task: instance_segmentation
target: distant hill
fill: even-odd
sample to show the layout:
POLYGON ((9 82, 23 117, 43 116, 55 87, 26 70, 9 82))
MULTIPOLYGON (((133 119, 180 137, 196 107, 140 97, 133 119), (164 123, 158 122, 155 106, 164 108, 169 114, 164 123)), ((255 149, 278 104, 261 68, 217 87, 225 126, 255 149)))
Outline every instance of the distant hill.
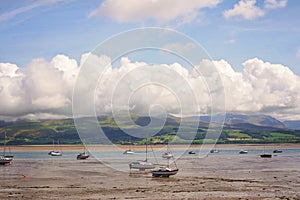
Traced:
POLYGON ((300 130, 300 120, 286 120, 288 121, 283 121, 283 125, 284 123, 285 125, 288 129, 295 130, 300 130))
MULTIPOLYGON (((226 115, 224 126, 218 142, 221 143, 246 143, 285 142, 300 142, 300 130, 291 130, 287 128, 288 127, 296 127, 297 122, 286 122, 287 127, 281 122, 272 117, 264 115, 252 115, 232 114, 230 113, 226 115)), ((48 120, 40 120, 36 121, 26 120, 20 120, 13 122, 8 122, 0 121, 0 143, 4 143, 4 132, 7 132, 7 143, 11 145, 42 144, 52 144, 53 139, 65 144, 77 144, 81 143, 80 139, 75 126, 73 119, 50 119, 48 120)), ((164 120, 164 127, 158 130, 157 127, 152 127, 150 132, 157 133, 148 140, 153 144, 159 144, 166 143, 171 140, 176 143, 188 143, 201 144, 205 138, 208 127, 212 127, 217 125, 218 120, 222 120, 222 116, 218 116, 213 123, 209 123, 211 117, 205 116, 201 116, 199 122, 199 116, 181 118, 170 115, 165 119, 159 116, 151 119, 157 122, 164 120), (179 126, 183 132, 177 134, 179 126), (196 132, 192 127, 197 123, 196 132)), ((126 130, 132 130, 136 128, 129 123, 124 116, 124 121, 121 120, 122 130, 116 123, 112 116, 99 116, 98 121, 106 136, 112 142, 118 144, 133 144, 131 143, 141 144, 145 143, 145 140, 127 134, 126 130)), ((151 121, 150 117, 133 115, 130 117, 135 123, 141 126, 147 126, 151 121)), ((95 137, 90 141, 99 141, 95 137)))
MULTIPOLYGON (((248 124, 265 127, 282 128, 286 128, 285 124, 274 118, 270 116, 266 115, 250 115, 240 114, 226 113, 225 120, 226 121, 224 121, 226 125, 248 124)), ((206 116, 202 116, 201 115, 200 120, 205 121, 210 121, 210 117, 206 116)), ((217 122, 219 121, 220 122, 223 118, 223 116, 216 116, 217 122)))

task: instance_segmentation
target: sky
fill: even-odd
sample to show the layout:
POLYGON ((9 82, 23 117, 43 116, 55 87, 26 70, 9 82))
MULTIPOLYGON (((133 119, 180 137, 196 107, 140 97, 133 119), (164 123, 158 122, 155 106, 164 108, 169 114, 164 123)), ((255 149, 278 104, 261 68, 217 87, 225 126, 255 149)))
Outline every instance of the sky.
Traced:
MULTIPOLYGON (((171 29, 184 34, 203 47, 209 55, 220 74, 224 87, 226 98, 226 111, 231 112, 254 113, 268 114, 283 120, 288 119, 300 119, 300 57, 300 20, 299 16, 300 6, 299 1, 289 0, 196 0, 191 1, 171 0, 92 0, 88 1, 70 0, 12 0, 0 2, 0 119, 35 118, 51 118, 70 117, 72 108, 72 93, 77 74, 86 56, 102 42, 114 35, 133 29, 147 27, 158 27, 171 29)), ((130 69, 143 65, 144 60, 134 60, 124 57, 120 63, 119 70, 110 69, 105 78, 106 82, 97 95, 102 103, 98 111, 100 113, 106 111, 110 100, 107 96, 116 82, 112 77, 119 77, 130 69)), ((169 104, 164 97, 172 95, 162 89, 148 89, 134 93, 131 103, 135 108, 150 104, 156 99, 157 104, 165 105, 167 111, 175 112, 176 108, 169 108, 169 104), (140 98, 146 94, 149 98, 140 98), (153 96, 161 96, 153 100, 153 96)), ((188 72, 182 74, 194 90, 201 91, 204 97, 200 97, 201 108, 199 112, 205 114, 209 109, 209 97, 205 97, 205 87, 200 84, 193 75, 188 72)), ((184 71, 185 66, 175 63, 165 63, 169 68, 178 72, 184 71)), ((100 56, 99 60, 111 59, 100 56)), ((147 74, 154 77, 155 71, 147 74)), ((162 64, 155 66, 159 68, 166 66, 162 64)), ((169 102, 176 101, 171 97, 169 102)))

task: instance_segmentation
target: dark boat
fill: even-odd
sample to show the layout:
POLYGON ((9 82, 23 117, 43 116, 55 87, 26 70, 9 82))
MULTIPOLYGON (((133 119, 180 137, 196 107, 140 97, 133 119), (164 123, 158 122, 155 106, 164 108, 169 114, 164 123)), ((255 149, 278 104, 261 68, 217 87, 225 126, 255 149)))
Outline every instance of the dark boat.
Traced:
POLYGON ((166 147, 168 148, 168 152, 173 156, 168 158, 167 157, 168 163, 166 167, 166 165, 162 166, 160 166, 152 170, 151 171, 153 177, 167 177, 178 174, 179 169, 177 167, 174 157, 170 149, 169 150, 169 145, 166 147), (172 162, 174 166, 172 167, 171 168, 171 164, 172 162), (169 160, 173 159, 172 160, 172 161, 169 160))
POLYGON ((261 158, 271 158, 272 156, 272 154, 266 153, 265 152, 265 144, 264 147, 263 154, 260 155, 261 158))
POLYGON ((277 149, 272 152, 274 153, 282 153, 282 150, 278 149, 277 149))
POLYGON ((77 156, 77 160, 83 160, 89 158, 89 154, 87 152, 86 154, 86 149, 84 145, 83 147, 83 152, 78 154, 77 156))
POLYGON ((265 154, 261 154, 260 157, 263 158, 271 158, 272 156, 272 154, 268 154, 264 153, 265 154))
POLYGON ((212 149, 211 151, 210 149, 210 153, 218 153, 220 152, 216 149, 212 149))
POLYGON ((188 154, 197 154, 193 151, 189 151, 188 154))
POLYGON ((89 158, 89 155, 87 153, 83 152, 84 153, 79 153, 77 156, 77 160, 81 160, 89 158))
POLYGON ((177 168, 173 169, 166 167, 161 167, 157 169, 151 171, 153 177, 169 177, 169 176, 177 174, 177 172, 180 170, 177 168))

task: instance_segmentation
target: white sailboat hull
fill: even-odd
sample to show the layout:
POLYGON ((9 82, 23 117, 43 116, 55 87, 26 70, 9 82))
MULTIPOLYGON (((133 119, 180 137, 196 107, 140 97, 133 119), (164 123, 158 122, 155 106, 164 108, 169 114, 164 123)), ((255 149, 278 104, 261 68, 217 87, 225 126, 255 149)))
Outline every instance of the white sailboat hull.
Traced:
POLYGON ((51 151, 50 150, 49 155, 54 156, 62 156, 62 153, 57 151, 51 151))
POLYGON ((156 166, 152 163, 145 161, 133 161, 135 162, 131 162, 129 165, 129 168, 132 169, 138 169, 142 171, 145 170, 150 169, 154 169, 155 167, 156 166))
POLYGON ((12 162, 13 158, 5 157, 6 156, 1 156, 0 159, 0 165, 4 165, 9 164, 12 162))

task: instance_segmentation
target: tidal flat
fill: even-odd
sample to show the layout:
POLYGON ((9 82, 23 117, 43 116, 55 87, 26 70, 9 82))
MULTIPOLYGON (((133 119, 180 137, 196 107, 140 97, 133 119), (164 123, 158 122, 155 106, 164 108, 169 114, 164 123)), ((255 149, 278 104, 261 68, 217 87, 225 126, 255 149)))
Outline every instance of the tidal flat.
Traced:
MULTIPOLYGON (((179 169, 178 174, 169 178, 152 178, 151 173, 128 170, 128 161, 124 155, 119 155, 123 159, 114 158, 104 161, 92 157, 86 160, 77 160, 70 156, 40 158, 19 158, 17 153, 12 164, 8 166, 0 166, 0 199, 300 199, 300 150, 298 146, 292 145, 281 146, 283 154, 273 154, 272 158, 260 158, 259 153, 262 146, 249 146, 231 145, 229 146, 219 146, 220 153, 208 155, 200 158, 196 155, 183 154, 176 162, 179 169), (114 162, 127 167, 120 171, 112 167, 114 162), (241 155, 236 152, 241 148, 249 150, 249 154, 241 155)), ((76 154, 78 149, 69 149, 69 153, 76 154)))

